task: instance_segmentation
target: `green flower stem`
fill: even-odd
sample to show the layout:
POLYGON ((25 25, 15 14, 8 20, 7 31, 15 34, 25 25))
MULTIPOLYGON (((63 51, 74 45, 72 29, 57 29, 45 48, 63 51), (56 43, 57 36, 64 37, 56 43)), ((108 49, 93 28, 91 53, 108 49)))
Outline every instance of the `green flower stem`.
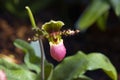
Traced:
POLYGON ((43 46, 42 39, 40 39, 39 42, 41 50, 41 80, 44 80, 44 47, 43 46))
POLYGON ((35 20, 31 11, 29 7, 27 6, 25 7, 28 13, 31 23, 33 28, 37 28, 37 24, 36 26, 35 20))
MULTIPOLYGON (((42 40, 43 39, 39 39, 39 42, 41 50, 41 80, 44 80, 44 50, 42 40)), ((32 12, 28 6, 25 7, 27 11, 32 25, 33 29, 37 29, 36 30, 38 29, 36 24, 35 21, 34 17, 33 16, 32 12)), ((39 34, 38 31, 37 34, 39 34)))

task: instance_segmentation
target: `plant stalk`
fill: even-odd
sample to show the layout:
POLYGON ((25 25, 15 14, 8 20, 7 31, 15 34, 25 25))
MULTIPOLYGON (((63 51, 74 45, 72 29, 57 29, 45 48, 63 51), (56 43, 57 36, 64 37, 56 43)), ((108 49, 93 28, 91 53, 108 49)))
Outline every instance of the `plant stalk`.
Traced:
POLYGON ((27 6, 25 7, 28 13, 31 23, 33 28, 37 28, 37 26, 35 22, 35 20, 32 13, 31 9, 27 6))
POLYGON ((41 50, 41 80, 44 80, 45 79, 44 74, 44 49, 42 39, 39 39, 39 42, 41 50))
MULTIPOLYGON (((44 50, 43 46, 42 39, 39 39, 40 48, 41 52, 41 80, 44 80, 45 76, 44 78, 44 56, 45 58, 44 54, 44 50)), ((35 20, 32 13, 31 9, 27 6, 25 7, 27 11, 32 25, 33 29, 37 29, 37 24, 36 26, 35 20)))

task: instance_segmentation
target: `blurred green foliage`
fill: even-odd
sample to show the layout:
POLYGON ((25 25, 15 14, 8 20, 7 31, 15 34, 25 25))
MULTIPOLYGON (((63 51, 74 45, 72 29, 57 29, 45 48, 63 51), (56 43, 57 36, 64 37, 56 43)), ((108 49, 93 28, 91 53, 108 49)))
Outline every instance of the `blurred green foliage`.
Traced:
POLYGON ((85 10, 80 18, 79 18, 77 23, 76 24, 78 28, 82 31, 86 30, 87 28, 91 26, 94 22, 97 22, 98 25, 101 30, 104 30, 106 25, 106 23, 105 23, 107 19, 107 15, 105 14, 108 14, 109 11, 112 7, 113 9, 114 10, 116 15, 119 16, 120 16, 120 0, 92 0, 88 6, 85 10))
POLYGON ((49 5, 49 3, 53 0, 0 0, 0 8, 2 11, 6 11, 11 14, 18 16, 20 18, 21 17, 25 17, 26 18, 27 17, 25 13, 25 6, 28 6, 26 5, 30 6, 33 12, 34 13, 35 13, 39 10, 43 9, 44 8, 48 5, 49 5))
MULTIPOLYGON (((117 16, 119 17, 120 15, 120 0, 58 0, 60 1, 54 0, 0 0, 0 10, 4 12, 7 12, 11 14, 16 15, 16 17, 25 19, 27 17, 25 11, 25 6, 29 6, 32 10, 33 14, 38 13, 44 9, 48 10, 48 14, 45 14, 43 13, 45 12, 41 13, 45 15, 43 16, 47 16, 45 18, 53 19, 53 18, 49 12, 52 13, 53 16, 58 17, 59 14, 59 18, 57 19, 61 19, 65 21, 66 22, 74 24, 78 28, 82 31, 84 31, 90 27, 90 26, 96 22, 96 23, 101 30, 105 30, 106 24, 107 19, 109 14, 110 9, 112 9, 116 15, 117 16), (54 14, 54 13, 58 15, 57 16, 55 15, 54 14)), ((39 15, 41 15, 40 13, 39 15)))

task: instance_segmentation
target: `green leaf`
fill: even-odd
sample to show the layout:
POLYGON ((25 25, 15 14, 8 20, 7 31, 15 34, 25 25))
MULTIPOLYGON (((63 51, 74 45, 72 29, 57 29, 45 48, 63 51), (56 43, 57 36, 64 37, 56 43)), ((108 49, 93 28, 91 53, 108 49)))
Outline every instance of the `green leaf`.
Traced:
POLYGON ((46 23, 42 25, 42 29, 46 31, 48 33, 50 33, 60 31, 60 30, 64 24, 62 21, 56 21, 50 20, 52 21, 46 22, 46 23))
POLYGON ((117 16, 120 16, 120 0, 110 0, 110 2, 112 5, 115 12, 117 16))
POLYGON ((52 79, 53 69, 53 65, 49 63, 46 63, 45 66, 45 77, 46 79, 44 80, 52 80, 51 77, 52 79))
POLYGON ((66 57, 60 64, 56 66, 53 72, 53 75, 51 80, 75 80, 73 79, 78 80, 83 80, 88 79, 86 80, 91 80, 91 79, 85 76, 84 77, 84 73, 88 70, 91 70, 102 69, 111 79, 116 80, 117 80, 117 74, 115 68, 106 56, 102 54, 95 53, 91 53, 88 55, 84 54, 84 53, 79 51, 78 53, 72 56, 66 57))
POLYGON ((82 15, 78 20, 76 24, 77 27, 82 31, 86 30, 88 28, 101 16, 107 11, 108 11, 110 7, 108 3, 106 1, 100 0, 94 0, 87 8, 83 13, 82 15))
POLYGON ((108 11, 105 13, 97 19, 97 22, 96 22, 100 30, 105 31, 106 29, 106 23, 108 15, 108 11))
POLYGON ((5 68, 14 69, 14 70, 23 68, 23 67, 11 62, 9 62, 3 58, 0 58, 0 66, 4 66, 5 68))
POLYGON ((87 59, 85 54, 82 52, 78 52, 76 55, 65 58, 60 64, 56 66, 53 72, 53 75, 51 80, 72 80, 73 78, 74 77, 79 76, 81 74, 85 73, 87 65, 87 60, 85 59, 87 59))
MULTIPOLYGON (((41 72, 40 71, 40 64, 34 64, 30 62, 29 58, 29 54, 26 54, 24 58, 25 65, 26 65, 28 69, 35 71, 37 73, 41 72)), ((40 62, 39 61, 39 63, 40 63, 40 62)))
POLYGON ((26 54, 24 58, 24 61, 27 67, 31 70, 33 70, 37 72, 38 74, 40 71, 40 58, 35 55, 35 51, 34 50, 30 45, 30 44, 23 40, 17 39, 14 41, 14 45, 23 50, 26 54))
POLYGON ((111 79, 116 80, 117 80, 117 75, 115 67, 114 67, 110 61, 105 55, 98 53, 90 53, 87 58, 88 58, 89 62, 88 63, 88 70, 91 70, 102 69, 111 79))
POLYGON ((72 80, 94 80, 84 75, 80 75, 80 76, 72 80))
POLYGON ((6 74, 7 78, 7 80, 22 80, 20 79, 25 80, 35 80, 36 78, 36 74, 25 68, 20 65, 18 65, 14 63, 7 62, 6 60, 2 59, 0 59, 0 69, 4 70, 6 74))
POLYGON ((8 73, 7 78, 8 76, 8 80, 22 80, 20 79, 25 80, 35 80, 36 79, 36 75, 33 73, 27 70, 22 70, 24 69, 18 70, 6 70, 5 68, 6 73, 8 73))
MULTIPOLYGON (((52 79, 53 69, 53 65, 52 64, 47 62, 46 60, 45 63, 45 68, 44 66, 45 70, 44 72, 45 74, 45 80, 52 80, 51 77, 52 79)), ((40 75, 38 75, 36 80, 41 80, 41 73, 38 74, 40 75)))
POLYGON ((28 57, 30 57, 30 61, 33 63, 39 63, 40 61, 39 56, 38 58, 35 54, 35 50, 34 52, 33 46, 32 48, 31 45, 25 41, 20 39, 16 39, 14 42, 14 45, 19 48, 23 50, 27 55, 27 52, 30 56, 28 57))

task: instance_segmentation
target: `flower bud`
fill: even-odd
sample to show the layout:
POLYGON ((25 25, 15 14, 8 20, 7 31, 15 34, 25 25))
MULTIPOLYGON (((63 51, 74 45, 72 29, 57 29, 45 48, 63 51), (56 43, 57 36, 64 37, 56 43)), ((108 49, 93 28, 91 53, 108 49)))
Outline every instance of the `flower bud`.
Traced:
POLYGON ((7 80, 6 77, 6 75, 4 71, 2 70, 0 70, 0 80, 7 80))
POLYGON ((53 58, 54 59, 58 61, 58 62, 62 60, 63 60, 64 56, 65 58, 66 53, 66 49, 63 43, 63 42, 62 38, 59 42, 60 43, 54 44, 56 43, 49 42, 50 46, 50 53, 53 58))

